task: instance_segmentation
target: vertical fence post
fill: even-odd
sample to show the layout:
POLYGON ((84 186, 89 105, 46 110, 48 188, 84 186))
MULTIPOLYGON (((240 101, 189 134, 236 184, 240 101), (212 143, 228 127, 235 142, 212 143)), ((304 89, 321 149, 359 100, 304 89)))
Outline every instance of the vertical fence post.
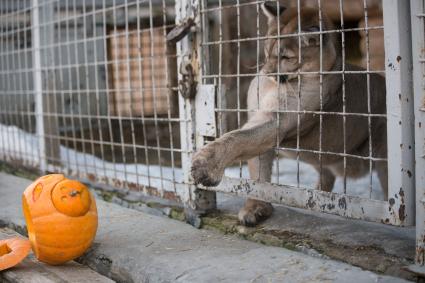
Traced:
POLYGON ((41 63, 40 36, 40 27, 39 4, 39 0, 32 0, 32 5, 31 14, 32 18, 31 22, 32 30, 32 44, 33 74, 34 86, 35 104, 36 126, 36 132, 38 139, 39 162, 40 170, 43 174, 46 170, 46 167, 44 133, 43 110, 42 76, 41 63))
POLYGON ((48 70, 42 70, 47 67, 54 66, 53 48, 54 36, 54 15, 53 2, 49 0, 32 0, 32 4, 31 15, 32 19, 31 24, 32 30, 32 45, 34 92, 35 98, 36 128, 36 132, 38 139, 40 166, 40 171, 43 173, 48 170, 48 163, 57 163, 59 160, 60 149, 58 135, 58 122, 55 113, 56 106, 54 98, 53 77, 50 73, 54 71, 48 70), (50 112, 50 116, 45 114, 50 112))
MULTIPOLYGON (((189 98, 185 98, 179 93, 179 102, 180 128, 182 155, 182 166, 184 177, 184 181, 187 187, 186 193, 183 200, 185 205, 185 213, 187 221, 193 225, 199 226, 200 223, 198 215, 204 212, 215 208, 216 204, 216 199, 215 192, 211 192, 198 189, 193 184, 191 173, 191 162, 192 156, 197 147, 202 146, 204 141, 196 134, 195 105, 195 101, 189 98)), ((196 24, 195 31, 190 33, 177 43, 177 64, 179 70, 183 61, 191 62, 195 73, 196 82, 198 83, 197 90, 199 90, 201 62, 200 49, 201 38, 200 25, 200 10, 199 0, 176 0, 176 24, 179 24, 189 17, 194 19, 196 24)), ((178 74, 179 82, 182 78, 182 74, 178 74)))
POLYGON ((414 98, 415 132, 415 148, 416 180, 416 252, 415 263, 422 268, 423 274, 425 274, 425 185, 425 87, 424 83, 425 69, 425 34, 424 29, 425 13, 425 9, 423 0, 412 0, 411 5, 412 46, 413 62, 413 76, 414 98))
POLYGON ((389 187, 388 198, 391 205, 392 224, 399 225, 415 225, 415 192, 414 143, 414 119, 413 110, 412 77, 410 8, 409 1, 387 0, 383 2, 384 28, 387 101, 388 169, 388 183, 389 187))

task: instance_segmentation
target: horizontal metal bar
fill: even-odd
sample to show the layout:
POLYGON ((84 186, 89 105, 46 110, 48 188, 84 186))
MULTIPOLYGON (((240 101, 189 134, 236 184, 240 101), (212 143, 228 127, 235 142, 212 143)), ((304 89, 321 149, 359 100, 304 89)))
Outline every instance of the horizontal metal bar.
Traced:
POLYGON ((59 136, 58 136, 46 134, 44 136, 47 138, 54 140, 67 141, 73 142, 86 143, 104 145, 111 146, 132 148, 133 147, 140 149, 158 150, 162 151, 171 152, 185 153, 186 152, 182 150, 177 148, 170 149, 172 148, 166 148, 158 146, 147 146, 138 144, 126 143, 121 143, 110 141, 112 142, 89 139, 84 139, 75 137, 59 136))
POLYGON ((302 32, 290 34, 272 35, 254 37, 242 38, 227 40, 210 41, 201 43, 204 46, 215 45, 219 45, 233 43, 253 41, 263 41, 271 39, 282 39, 287 38, 300 37, 306 35, 313 35, 328 34, 335 33, 340 34, 344 32, 366 31, 373 30, 383 30, 383 26, 376 26, 372 27, 358 28, 340 29, 328 30, 323 30, 319 32, 302 32))
MULTIPOLYGON (((267 1, 261 0, 259 1, 254 1, 246 3, 242 3, 231 5, 221 5, 217 7, 207 8, 201 9, 200 12, 201 14, 210 12, 223 10, 233 8, 238 8, 246 6, 252 6, 264 3, 267 1)), ((211 0, 207 1, 210 2, 211 0)))
POLYGON ((385 74, 385 71, 381 70, 372 71, 368 71, 364 70, 365 71, 325 71, 321 72, 317 71, 317 72, 313 71, 309 72, 304 71, 296 72, 284 72, 264 74, 265 73, 252 73, 230 74, 218 74, 206 75, 202 75, 202 79, 208 79, 229 78, 233 78, 252 77, 250 78, 256 77, 267 76, 269 77, 281 75, 330 75, 357 74, 361 74, 365 75, 370 74, 385 74))
MULTIPOLYGON (((145 121, 152 122, 156 121, 159 122, 166 123, 173 122, 171 123, 185 122, 189 122, 189 120, 182 120, 179 118, 169 118, 138 116, 130 116, 100 115, 88 114, 72 113, 70 114, 58 112, 57 113, 53 112, 43 113, 43 117, 52 117, 74 119, 80 118, 89 119, 110 120, 141 121, 145 121)), ((33 116, 37 113, 29 111, 11 111, 1 110, 1 113, 11 115, 28 115, 33 116)))
POLYGON ((278 150, 285 151, 309 153, 325 155, 331 155, 336 156, 353 158, 365 160, 378 161, 387 161, 387 158, 380 158, 369 156, 362 156, 345 153, 341 153, 326 151, 312 150, 297 148, 277 147, 276 149, 278 150))
POLYGON ((346 74, 385 74, 384 70, 369 71, 365 70, 357 71, 351 71, 345 70, 343 71, 321 71, 323 72, 317 71, 318 72, 312 71, 308 72, 304 71, 294 72, 289 72, 269 73, 267 74, 263 73, 231 74, 220 74, 206 75, 202 75, 202 79, 221 78, 229 78, 252 77, 256 77, 267 76, 269 77, 281 75, 317 75, 346 74))
POLYGON ((285 185, 278 185, 266 183, 260 183, 255 181, 244 179, 237 179, 224 177, 221 183, 216 187, 203 187, 204 190, 229 193, 239 196, 252 198, 274 203, 287 205, 290 206, 352 218, 395 225, 401 221, 393 218, 392 207, 388 202, 364 198, 343 194, 331 193, 317 190, 301 188, 285 185))
MULTIPOLYGON (((153 6, 163 6, 163 0, 114 0, 92 1, 85 0, 63 1, 53 0, 41 5, 40 4, 37 6, 42 6, 53 3, 58 4, 60 9, 75 8, 73 7, 80 9, 84 7, 93 7, 93 3, 95 8, 105 8, 116 7, 120 5, 134 5, 138 2, 144 6, 148 6, 151 1, 153 6)), ((5 12, 6 11, 12 11, 26 9, 31 9, 31 0, 22 0, 18 1, 14 0, 3 0, 2 8, 6 8, 5 12)))
MULTIPOLYGON (((380 117, 384 118, 388 116, 385 114, 362 113, 358 113, 338 112, 327 112, 323 111, 295 110, 275 110, 273 111, 266 111, 269 113, 291 113, 306 114, 325 115, 323 116, 330 115, 342 116, 363 117, 380 117)), ((260 111, 257 109, 224 109, 216 108, 215 111, 218 112, 255 112, 253 113, 260 111)))

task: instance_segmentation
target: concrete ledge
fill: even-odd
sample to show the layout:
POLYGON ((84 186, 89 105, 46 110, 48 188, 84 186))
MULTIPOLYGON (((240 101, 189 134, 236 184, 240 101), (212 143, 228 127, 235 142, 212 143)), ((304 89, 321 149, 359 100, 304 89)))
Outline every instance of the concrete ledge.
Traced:
POLYGON ((411 280, 415 278, 413 274, 406 271, 404 267, 411 265, 414 261, 416 240, 415 227, 400 227, 351 219, 323 213, 316 213, 304 210, 278 205, 274 205, 274 211, 273 216, 253 229, 240 226, 237 217, 238 209, 243 206, 244 199, 228 195, 218 194, 217 198, 220 212, 219 214, 205 216, 203 220, 205 227, 217 228, 229 234, 235 234, 251 240, 308 252, 316 250, 322 255, 376 272, 394 276, 406 278, 411 280))
MULTIPOLYGON (((93 246, 79 261, 111 279, 122 282, 265 282, 406 282, 401 279, 387 276, 383 276, 335 261, 312 257, 304 254, 276 247, 269 247, 212 231, 196 229, 180 222, 161 217, 150 215, 98 200, 99 220, 99 229, 93 246)), ((22 229, 24 224, 20 201, 22 192, 31 181, 0 173, 0 218, 3 224, 15 228, 22 229)))
MULTIPOLYGON (((80 264, 72 261, 60 266, 53 266, 45 264, 37 260, 31 252, 29 256, 16 266, 10 269, 0 272, 0 282, 21 283, 51 283, 55 282, 70 283, 84 282, 101 283, 115 282, 110 279, 97 273, 86 266, 80 264)), ((13 230, 6 228, 0 228, 0 240, 20 235, 13 230)))

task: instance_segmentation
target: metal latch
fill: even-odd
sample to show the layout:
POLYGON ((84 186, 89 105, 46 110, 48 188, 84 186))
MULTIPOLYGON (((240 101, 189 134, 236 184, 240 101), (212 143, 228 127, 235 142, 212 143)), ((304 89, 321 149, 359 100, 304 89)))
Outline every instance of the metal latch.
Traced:
POLYGON ((186 36, 190 32, 191 28, 191 27, 195 25, 195 22, 193 18, 187 18, 181 23, 175 27, 167 34, 166 38, 167 42, 172 43, 176 43, 186 36))
POLYGON ((180 74, 182 75, 182 79, 178 82, 179 90, 182 96, 187 99, 192 99, 195 97, 196 93, 196 83, 194 77, 194 72, 193 67, 191 63, 188 59, 183 59, 180 65, 180 74))

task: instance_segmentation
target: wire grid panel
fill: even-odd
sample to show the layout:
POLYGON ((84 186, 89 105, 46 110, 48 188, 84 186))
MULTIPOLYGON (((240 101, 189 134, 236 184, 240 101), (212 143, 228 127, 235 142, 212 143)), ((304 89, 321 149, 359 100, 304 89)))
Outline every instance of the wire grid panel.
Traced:
POLYGON ((1 146, 0 153, 1 159, 10 162, 16 162, 20 161, 27 166, 36 166, 39 158, 39 152, 31 150, 35 147, 34 139, 30 139, 20 131, 16 131, 9 126, 16 125, 28 132, 32 133, 36 132, 35 114, 32 106, 35 102, 32 66, 32 51, 31 47, 32 35, 31 30, 27 25, 31 18, 31 11, 30 7, 15 8, 12 1, 2 1, 0 4, 1 21, 0 56, 0 117, 1 127, 0 142, 1 146))
POLYGON ((394 197, 402 199, 397 192, 387 199, 387 122, 386 97, 394 97, 391 88, 386 96, 384 56, 384 31, 381 1, 286 1, 285 7, 282 1, 235 1, 209 1, 202 6, 201 13, 204 24, 213 21, 209 37, 202 42, 202 48, 209 50, 209 72, 202 73, 202 84, 216 84, 218 89, 215 109, 217 117, 218 137, 212 144, 219 144, 226 148, 227 156, 222 158, 227 166, 223 180, 217 187, 203 187, 208 190, 228 192, 263 200, 356 218, 398 225, 412 225, 411 220, 406 221, 404 210, 394 211, 394 197), (250 160, 247 164, 239 159, 250 160))
POLYGON ((180 121, 177 100, 176 53, 175 46, 167 44, 164 37, 175 22, 175 1, 155 0, 146 1, 118 0, 112 1, 76 0, 20 0, 16 1, 1 1, 0 88, 0 148, 1 160, 12 161, 48 172, 58 172, 90 182, 140 192, 174 201, 180 201, 179 191, 183 182, 181 166, 180 121))

